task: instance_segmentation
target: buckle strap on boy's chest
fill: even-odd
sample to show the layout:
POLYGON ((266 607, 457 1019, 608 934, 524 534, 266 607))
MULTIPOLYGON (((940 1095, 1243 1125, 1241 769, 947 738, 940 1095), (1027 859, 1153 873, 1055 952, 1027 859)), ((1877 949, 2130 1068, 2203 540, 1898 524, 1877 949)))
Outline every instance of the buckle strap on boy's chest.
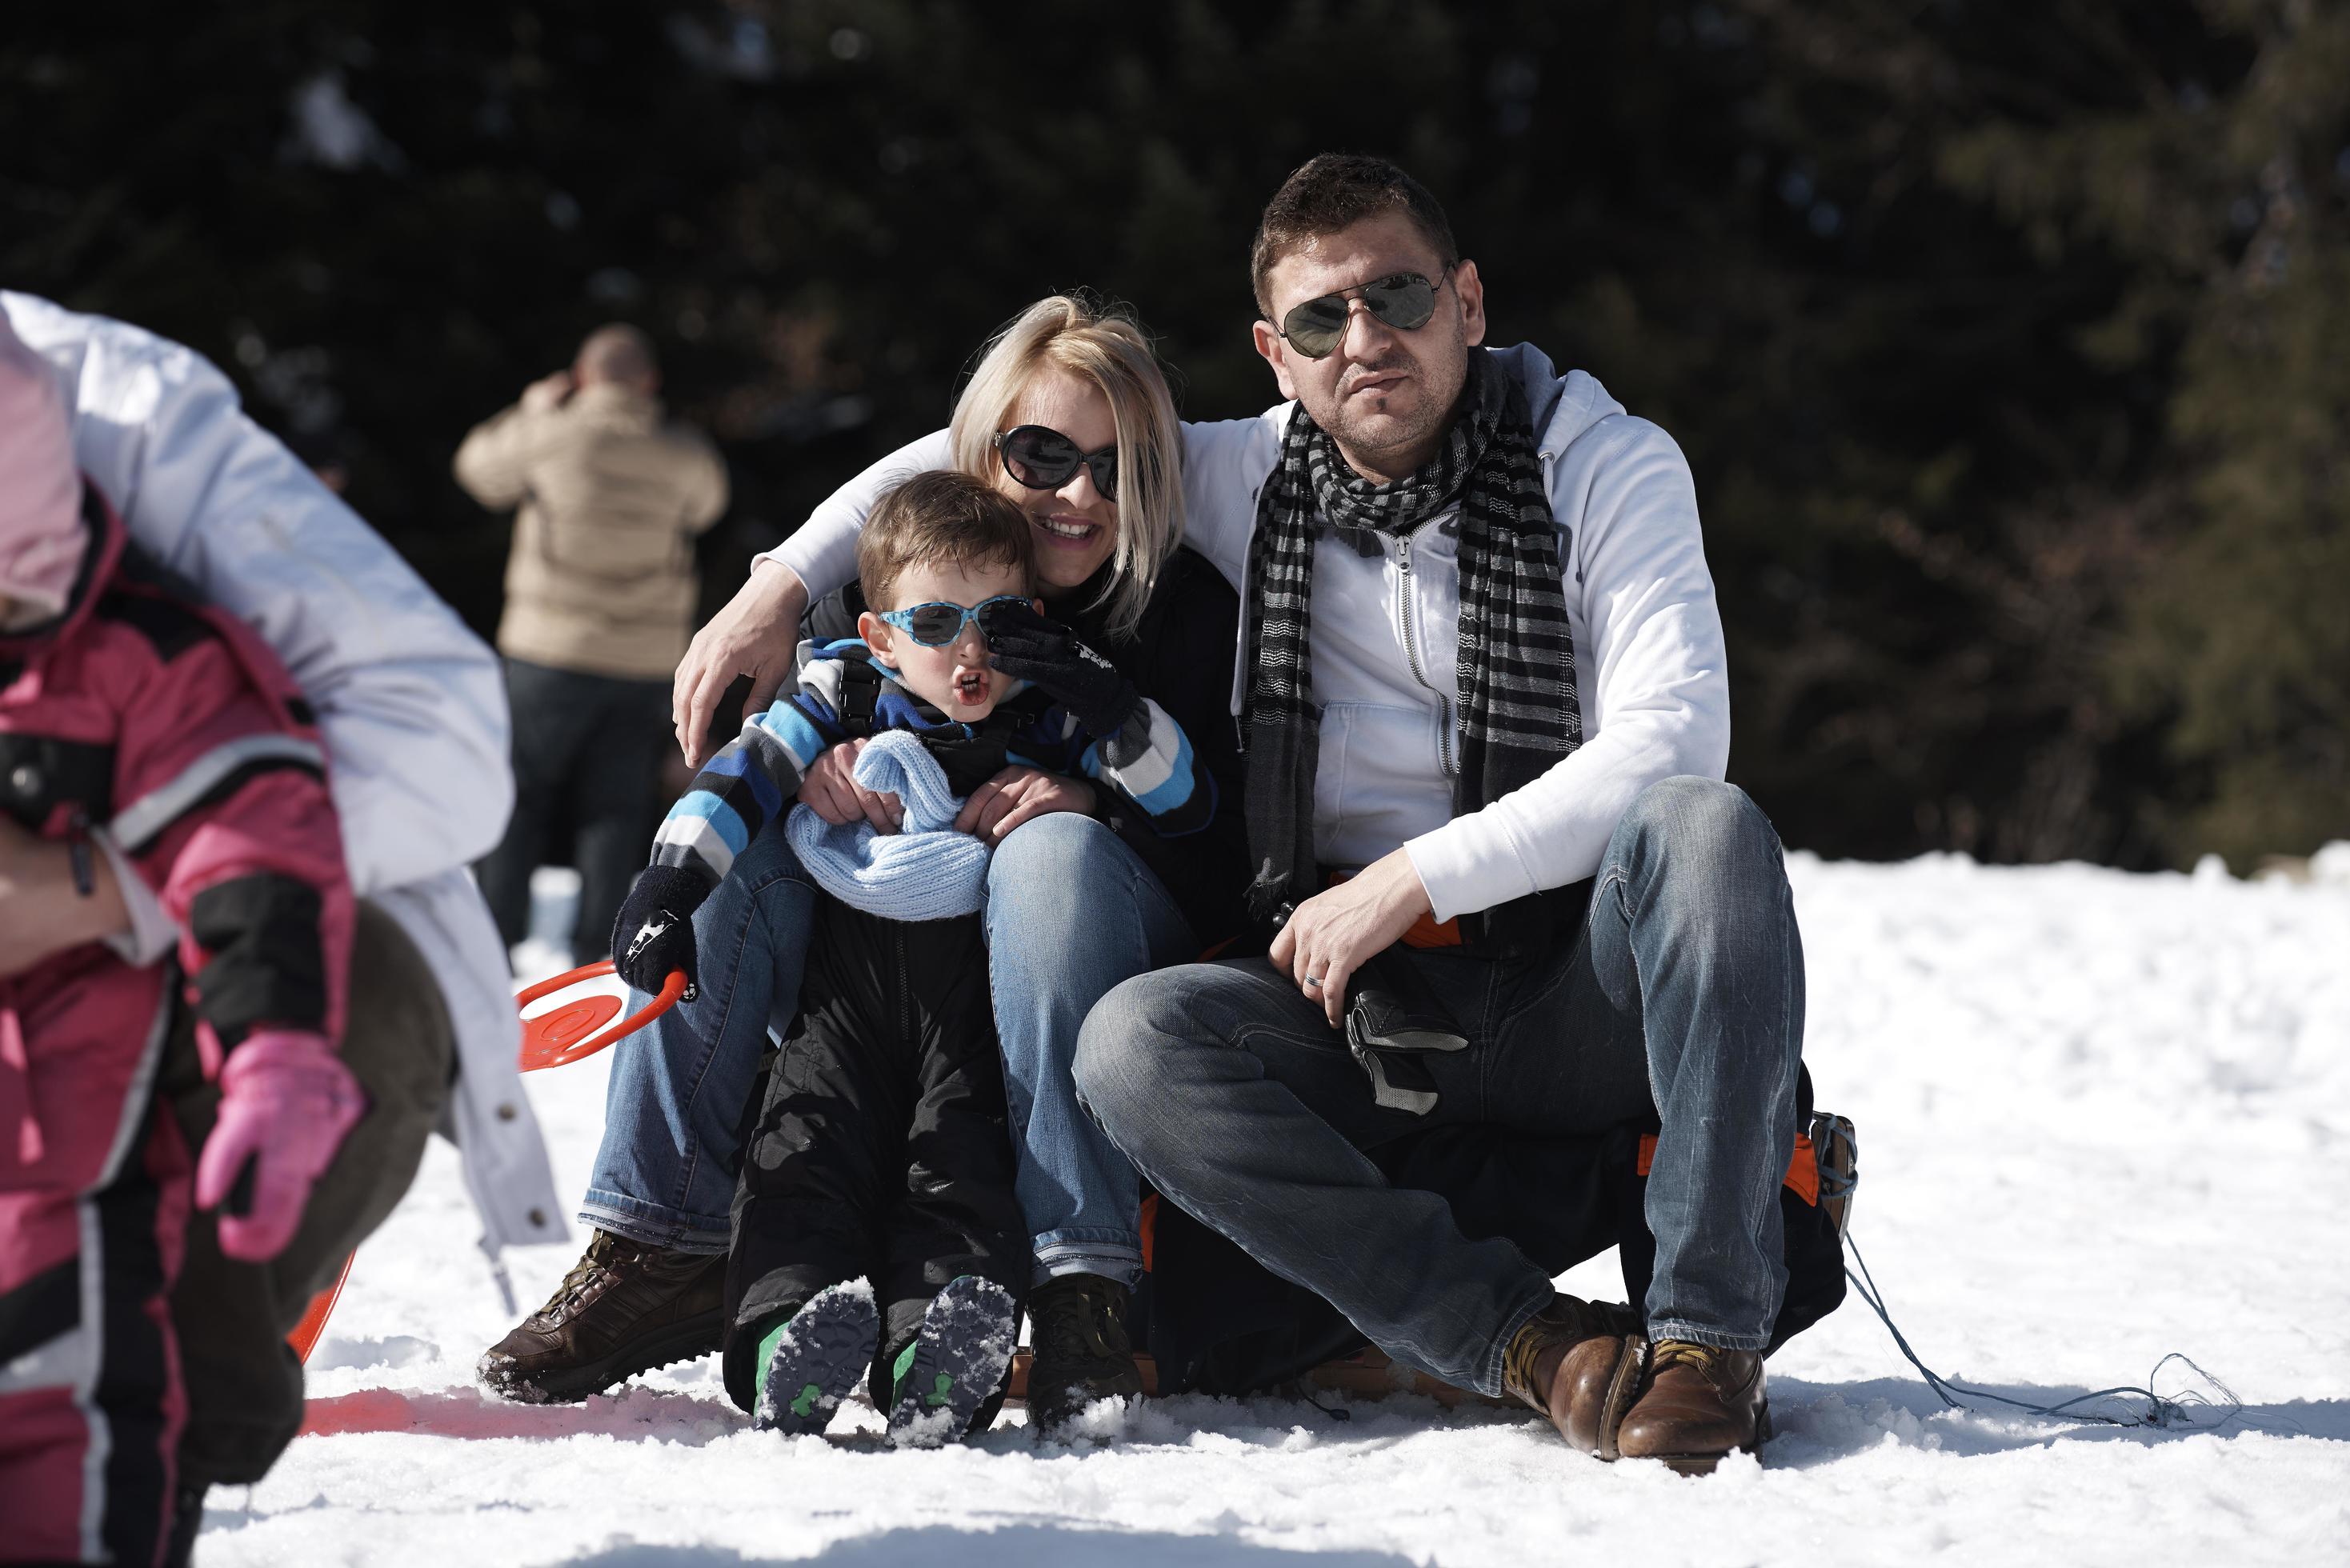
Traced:
POLYGON ((841 661, 839 718, 842 728, 853 736, 860 737, 871 734, 885 677, 868 659, 847 659, 841 661))

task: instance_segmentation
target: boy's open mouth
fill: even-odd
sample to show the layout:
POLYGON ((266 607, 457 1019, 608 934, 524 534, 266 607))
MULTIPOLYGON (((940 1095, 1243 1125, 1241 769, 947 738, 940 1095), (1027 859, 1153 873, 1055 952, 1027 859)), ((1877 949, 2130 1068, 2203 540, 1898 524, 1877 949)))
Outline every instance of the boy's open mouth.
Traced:
POLYGON ((958 702, 975 706, 986 701, 989 682, 986 673, 981 670, 966 670, 956 674, 954 691, 958 702))

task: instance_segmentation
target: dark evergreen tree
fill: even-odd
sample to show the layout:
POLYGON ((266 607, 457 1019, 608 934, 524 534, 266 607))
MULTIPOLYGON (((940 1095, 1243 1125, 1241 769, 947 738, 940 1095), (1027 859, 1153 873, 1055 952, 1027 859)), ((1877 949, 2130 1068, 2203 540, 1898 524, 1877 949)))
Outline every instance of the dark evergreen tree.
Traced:
POLYGON ((1950 846, 2003 860, 2074 856, 2138 866, 2308 847, 2350 830, 2350 623, 2331 603, 2349 579, 2350 19, 2318 0, 2160 0, 2041 7, 1824 0, 1534 4, 1194 0, 1127 8, 1039 0, 1015 12, 931 0, 588 0, 561 6, 286 0, 183 14, 96 0, 20 8, 0 46, 0 281, 141 322, 213 356, 281 431, 348 451, 355 501, 479 627, 493 622, 506 537, 446 477, 455 441, 607 318, 636 319, 660 341, 675 403, 720 434, 739 481, 736 513, 706 548, 712 605, 763 548, 855 467, 944 419, 957 375, 990 327, 1045 290, 1082 285, 1136 301, 1160 335, 1194 418, 1254 412, 1274 395, 1249 345, 1245 247, 1262 199, 1305 156, 1336 147, 1397 155, 1440 193, 1489 283, 1496 342, 1533 339, 1673 431, 1693 461, 1731 646, 1739 778, 1797 846, 1875 857, 1950 846))

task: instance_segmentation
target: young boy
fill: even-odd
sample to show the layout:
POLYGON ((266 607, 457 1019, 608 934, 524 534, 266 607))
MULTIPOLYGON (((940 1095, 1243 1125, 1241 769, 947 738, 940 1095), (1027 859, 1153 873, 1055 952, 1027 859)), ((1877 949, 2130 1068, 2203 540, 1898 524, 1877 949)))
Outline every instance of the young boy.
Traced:
POLYGON ((860 639, 816 647, 795 693, 750 721, 671 812, 614 930, 622 976, 651 992, 674 970, 695 971, 691 917, 757 832, 778 830, 806 768, 831 745, 869 736, 858 773, 901 795, 909 831, 885 837, 829 828, 803 810, 787 824, 803 865, 825 889, 800 990, 801 1023, 778 1053, 743 1153, 725 1284, 724 1361, 729 1391, 766 1428, 817 1432, 869 1366, 873 1396, 898 1442, 934 1442, 985 1428, 999 1403, 1030 1264, 1014 1171, 979 919, 985 846, 947 827, 956 802, 1013 763, 1082 776, 1112 790, 1171 836, 1206 823, 1214 786, 1177 725, 1031 600, 1030 524, 1018 508, 974 478, 941 472, 909 480, 878 503, 859 540, 860 639))
POLYGON ((274 1259, 295 1235, 315 1182, 364 1109, 361 1088, 337 1054, 355 908, 316 730, 290 679, 246 628, 149 581, 108 504, 77 470, 62 394, 49 370, 0 320, 0 801, 23 832, 74 842, 78 883, 60 901, 95 893, 93 854, 114 857, 119 876, 142 877, 182 933, 175 961, 134 965, 106 943, 84 943, 25 968, 0 952, 0 1557, 77 1563, 184 1563, 195 1527, 178 1475, 187 1398, 172 1302, 193 1206, 220 1210, 219 1250, 243 1263, 274 1259), (163 1102, 182 1069, 221 1091, 208 1126, 163 1102))

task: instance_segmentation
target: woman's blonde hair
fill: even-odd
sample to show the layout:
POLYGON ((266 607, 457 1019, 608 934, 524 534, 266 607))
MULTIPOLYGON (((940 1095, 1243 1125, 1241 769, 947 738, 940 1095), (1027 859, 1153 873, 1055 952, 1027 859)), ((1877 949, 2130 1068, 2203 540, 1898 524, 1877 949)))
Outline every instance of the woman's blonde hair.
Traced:
POLYGON ((1080 294, 1049 296, 1020 312, 990 339, 954 408, 950 429, 952 462, 964 472, 993 481, 1000 467, 993 440, 1035 372, 1049 365, 1100 390, 1112 410, 1118 454, 1118 533, 1112 557, 1112 578, 1101 599, 1113 635, 1129 637, 1139 625, 1165 563, 1182 539, 1184 521, 1180 467, 1180 427, 1166 379, 1143 328, 1125 307, 1080 294))

